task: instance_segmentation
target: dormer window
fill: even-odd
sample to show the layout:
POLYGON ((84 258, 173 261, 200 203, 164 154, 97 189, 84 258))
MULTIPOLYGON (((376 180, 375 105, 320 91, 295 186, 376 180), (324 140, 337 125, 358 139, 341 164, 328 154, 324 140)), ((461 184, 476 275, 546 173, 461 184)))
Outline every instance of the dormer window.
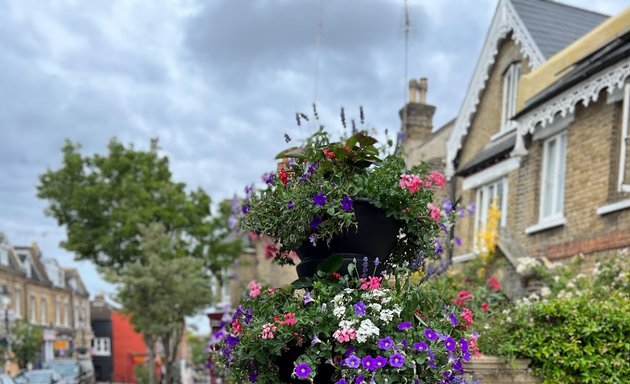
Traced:
POLYGON ((503 78, 502 110, 501 131, 503 131, 509 128, 509 122, 516 112, 516 106, 518 86, 518 81, 520 77, 521 65, 518 61, 510 65, 504 73, 503 78))

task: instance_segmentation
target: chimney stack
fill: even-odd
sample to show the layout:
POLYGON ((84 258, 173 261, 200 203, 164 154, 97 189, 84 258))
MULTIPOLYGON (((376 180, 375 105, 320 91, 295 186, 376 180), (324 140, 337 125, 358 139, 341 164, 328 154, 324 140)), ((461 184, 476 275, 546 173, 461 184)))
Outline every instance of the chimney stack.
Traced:
POLYGON ((401 122, 402 140, 401 144, 406 157, 409 157, 411 148, 416 148, 425 142, 431 136, 433 127, 432 122, 436 107, 427 104, 428 81, 426 76, 417 80, 412 78, 409 82, 409 101, 399 112, 401 122))

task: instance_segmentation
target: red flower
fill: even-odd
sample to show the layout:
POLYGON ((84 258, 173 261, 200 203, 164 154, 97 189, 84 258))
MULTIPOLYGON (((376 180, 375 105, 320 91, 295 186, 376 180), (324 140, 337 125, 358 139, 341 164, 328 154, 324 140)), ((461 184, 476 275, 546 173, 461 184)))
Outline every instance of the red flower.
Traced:
POLYGON ((497 292, 501 289, 501 287, 500 283, 496 277, 492 276, 486 280, 486 283, 489 288, 494 291, 497 292))
POLYGON ((482 303, 481 308, 483 312, 484 310, 484 312, 488 310, 489 308, 489 307, 488 303, 482 303))
POLYGON ((238 320, 234 320, 231 324, 232 330, 235 335, 238 335, 241 331, 242 333, 242 327, 238 320))
POLYGON ((337 279, 341 278, 341 274, 340 274, 336 272, 332 273, 333 278, 337 279))
POLYGON ((325 156, 331 159, 335 159, 336 158, 335 154, 331 151, 327 149, 323 149, 323 154, 324 152, 325 156))
POLYGON ((469 291, 463 290, 461 291, 460 291, 457 298, 452 300, 453 302, 459 306, 463 306, 464 305, 466 301, 470 300, 474 297, 473 296, 469 291))
POLYGON ((286 186, 288 182, 288 173, 285 169, 279 171, 278 175, 282 182, 284 186, 286 186))

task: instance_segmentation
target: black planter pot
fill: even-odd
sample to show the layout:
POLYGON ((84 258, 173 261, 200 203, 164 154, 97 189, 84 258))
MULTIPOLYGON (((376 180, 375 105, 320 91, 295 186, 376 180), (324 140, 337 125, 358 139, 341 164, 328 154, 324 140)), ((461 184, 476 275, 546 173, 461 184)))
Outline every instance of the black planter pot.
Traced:
POLYGON ((318 242, 316 247, 306 241, 295 251, 302 262, 296 266, 298 277, 311 277, 316 273, 318 264, 333 254, 341 254, 343 258, 343 265, 338 273, 347 274, 347 266, 356 258, 359 271, 361 270, 364 257, 368 258, 368 270, 370 275, 380 274, 384 269, 384 263, 387 259, 396 242, 399 229, 399 222, 392 217, 387 217, 385 211, 374 206, 367 201, 358 199, 354 201, 353 208, 359 228, 352 227, 346 232, 332 238, 328 246, 325 242, 318 242), (381 262, 378 266, 374 266, 374 261, 377 257, 381 262))
MULTIPOLYGON (((301 380, 291 377, 295 367, 296 359, 306 351, 306 347, 291 346, 282 351, 281 355, 277 362, 279 370, 279 377, 280 383, 287 384, 304 384, 305 380, 301 380)), ((317 369, 317 374, 314 378, 313 382, 316 384, 332 384, 333 380, 332 377, 336 369, 332 365, 328 364, 322 359, 318 367, 310 367, 313 369, 317 369)))

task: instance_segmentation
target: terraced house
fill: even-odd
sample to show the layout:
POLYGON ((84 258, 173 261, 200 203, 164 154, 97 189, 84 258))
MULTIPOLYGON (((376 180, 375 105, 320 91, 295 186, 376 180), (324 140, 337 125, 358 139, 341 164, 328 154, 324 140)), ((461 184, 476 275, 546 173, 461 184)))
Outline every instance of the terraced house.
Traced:
POLYGON ((2 338, 6 339, 8 326, 15 321, 24 320, 41 327, 43 332, 41 360, 48 360, 58 357, 68 356, 81 349, 88 353, 92 337, 90 324, 89 295, 77 270, 62 268, 54 258, 44 258, 36 243, 30 246, 12 246, 4 234, 0 233, 0 294, 6 298, 0 302, 3 319, 9 319, 0 326, 2 338))
POLYGON ((501 213, 499 251, 512 260, 523 256, 542 257, 555 260, 578 254, 594 254, 630 246, 630 8, 613 17, 547 0, 500 0, 498 4, 473 76, 446 146, 446 174, 454 185, 452 194, 476 205, 476 215, 461 219, 455 228, 462 238, 463 244, 454 260, 472 259, 480 250, 477 234, 486 226, 488 207, 495 201, 501 213))

